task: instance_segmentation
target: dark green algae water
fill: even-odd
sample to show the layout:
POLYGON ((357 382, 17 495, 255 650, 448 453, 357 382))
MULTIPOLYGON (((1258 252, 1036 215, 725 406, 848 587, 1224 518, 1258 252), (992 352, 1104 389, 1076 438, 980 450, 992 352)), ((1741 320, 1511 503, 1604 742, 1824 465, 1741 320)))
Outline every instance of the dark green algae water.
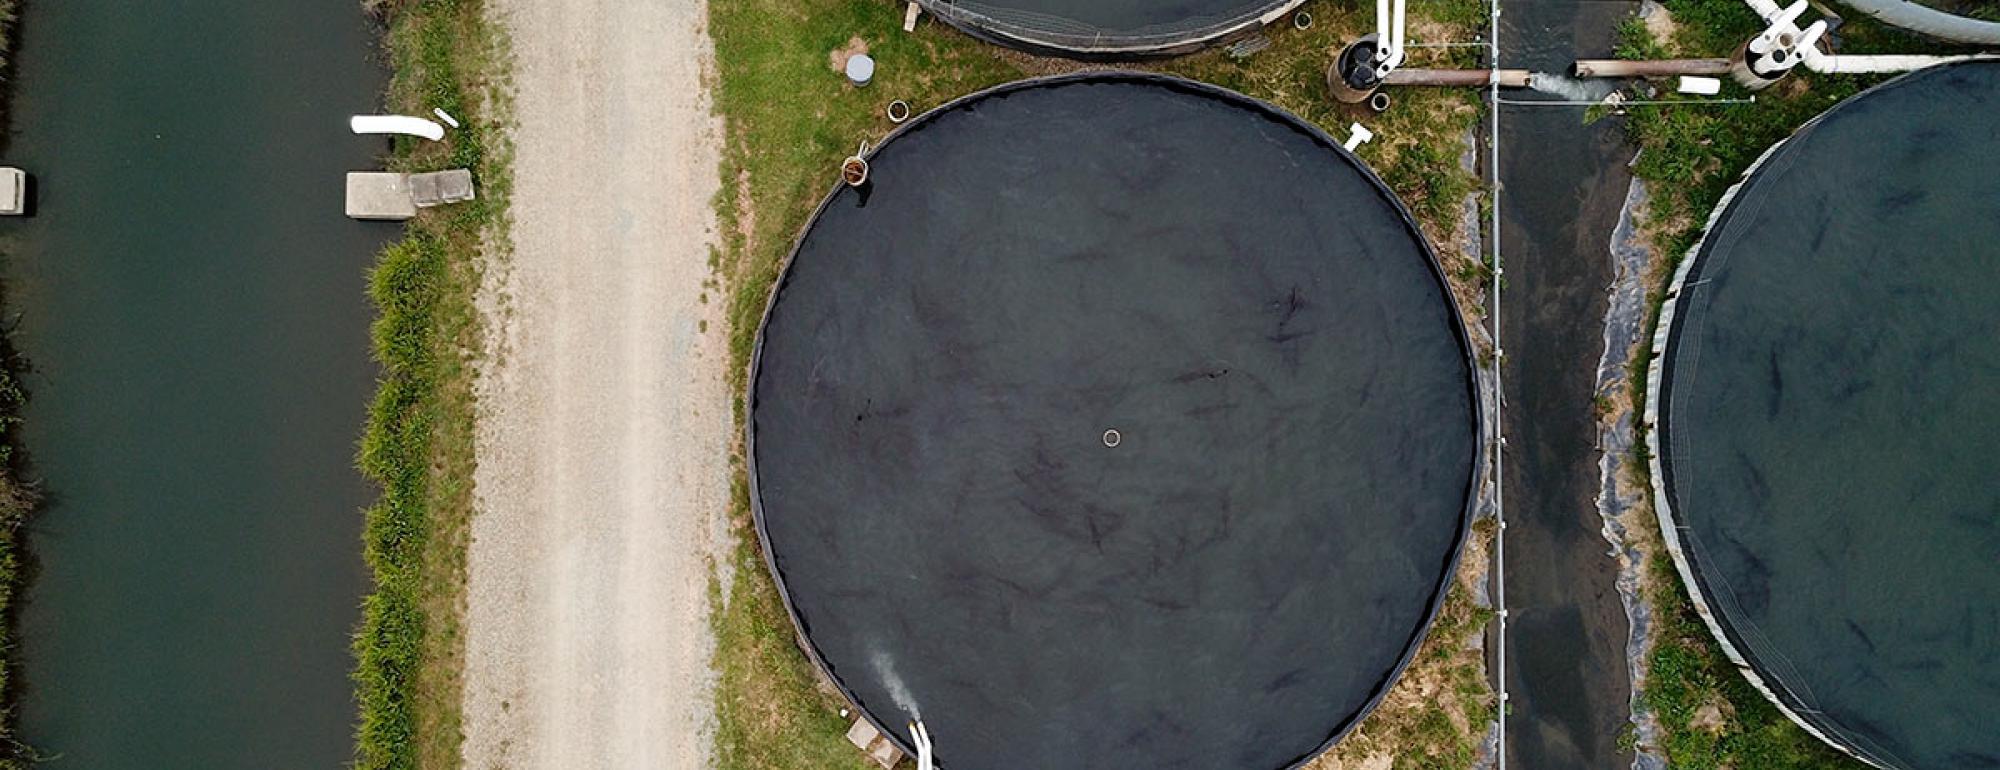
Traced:
POLYGON ((38 216, 0 223, 12 336, 33 366, 25 442, 50 500, 29 534, 38 565, 20 621, 21 737, 59 768, 327 768, 349 759, 353 718, 347 646, 366 581, 359 546, 360 511, 374 493, 352 468, 355 448, 376 370, 368 354, 365 270, 397 228, 351 222, 342 216, 342 172, 372 168, 386 144, 346 133, 346 116, 375 110, 386 74, 375 60, 378 37, 354 2, 343 0, 37 0, 26 3, 18 34, 6 161, 37 175, 38 216))

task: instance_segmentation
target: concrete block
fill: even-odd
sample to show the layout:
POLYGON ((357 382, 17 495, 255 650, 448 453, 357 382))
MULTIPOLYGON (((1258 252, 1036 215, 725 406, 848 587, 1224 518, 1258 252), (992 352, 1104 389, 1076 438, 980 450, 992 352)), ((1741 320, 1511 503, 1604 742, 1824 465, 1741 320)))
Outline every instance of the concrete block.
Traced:
POLYGON ((866 752, 877 741, 881 739, 881 733, 866 718, 858 718, 847 732, 846 736, 850 743, 860 750, 866 752))
POLYGON ((416 210, 405 174, 380 172, 349 172, 346 177, 346 194, 345 211, 347 216, 354 219, 399 221, 413 218, 416 210))
POLYGON ((879 731, 866 718, 858 718, 847 732, 847 740, 863 752, 868 758, 884 768, 892 768, 906 756, 885 736, 879 731))
POLYGON ((409 175, 409 182, 412 198, 416 206, 422 208, 451 203, 473 200, 475 195, 472 173, 466 169, 453 169, 444 171, 409 175))

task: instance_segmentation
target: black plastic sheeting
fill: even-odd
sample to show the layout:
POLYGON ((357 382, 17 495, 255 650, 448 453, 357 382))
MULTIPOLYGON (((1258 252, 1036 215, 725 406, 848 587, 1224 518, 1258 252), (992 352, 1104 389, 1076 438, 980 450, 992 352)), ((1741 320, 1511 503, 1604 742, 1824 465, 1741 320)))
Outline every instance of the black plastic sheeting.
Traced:
POLYGON ((2000 768, 2000 435, 2000 145, 2000 64, 1950 66, 1908 75, 1844 103, 1796 135, 1757 167, 1710 230, 1682 289, 1664 363, 1661 426, 1668 493, 1700 591, 1719 613, 1723 631, 1791 709, 1839 743, 1888 767, 2000 768))
POLYGON ((1014 83, 924 115, 874 152, 869 186, 837 190, 817 213, 780 281, 762 331, 750 388, 751 473, 758 525, 788 604, 819 662, 867 713, 907 745, 906 721, 923 718, 949 770, 1097 768, 1281 768, 1310 758, 1361 718, 1407 661, 1441 598, 1467 525, 1481 434, 1469 346, 1434 259, 1404 211, 1372 174, 1324 135, 1275 109, 1219 89, 1152 75, 1094 74, 1014 83))
POLYGON ((1039 53, 1086 58, 1161 55, 1188 52, 1227 34, 1257 27, 1266 14, 1298 4, 1301 0, 918 0, 926 9, 962 30, 994 42, 1039 53))

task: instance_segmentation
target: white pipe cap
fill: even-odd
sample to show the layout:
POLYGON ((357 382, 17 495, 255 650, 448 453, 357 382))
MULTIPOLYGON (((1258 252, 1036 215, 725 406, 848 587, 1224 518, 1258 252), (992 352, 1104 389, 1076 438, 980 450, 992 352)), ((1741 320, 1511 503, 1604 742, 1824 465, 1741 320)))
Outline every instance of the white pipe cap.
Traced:
POLYGON ((867 85, 871 80, 875 70, 875 63, 872 58, 865 54, 858 54, 849 58, 845 67, 845 74, 856 86, 867 85))
POLYGON ((1679 81, 1678 91, 1685 94, 1704 95, 1714 96, 1720 93, 1721 81, 1717 78, 1693 76, 1680 76, 1679 81))

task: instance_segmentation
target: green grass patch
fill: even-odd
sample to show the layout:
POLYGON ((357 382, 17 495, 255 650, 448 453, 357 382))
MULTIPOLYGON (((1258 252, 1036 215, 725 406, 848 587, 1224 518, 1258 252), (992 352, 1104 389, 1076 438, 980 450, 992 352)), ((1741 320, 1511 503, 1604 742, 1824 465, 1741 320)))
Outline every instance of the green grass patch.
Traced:
POLYGON ((370 275, 369 293, 378 310, 370 338, 383 370, 358 457, 361 472, 381 486, 383 496, 366 513, 363 550, 374 581, 352 646, 358 663, 353 676, 360 708, 355 763, 365 769, 449 768, 459 765, 462 640, 460 629, 473 462, 470 351, 476 350, 477 318, 473 302, 481 244, 503 226, 509 179, 486 80, 499 56, 498 41, 483 19, 480 0, 412 0, 379 8, 387 20, 387 49, 393 68, 388 109, 417 115, 442 106, 465 124, 440 144, 398 138, 389 166, 402 172, 471 167, 481 183, 479 200, 426 210, 408 223, 405 239, 384 249, 370 275))
MULTIPOLYGON (((1033 57, 983 44, 927 17, 913 34, 901 31, 903 5, 883 0, 733 0, 709 4, 710 28, 717 59, 715 106, 726 119, 726 145, 717 208, 722 239, 714 259, 731 322, 731 381, 739 427, 749 355, 772 282, 812 211, 836 182, 836 164, 864 141, 877 142, 893 127, 882 113, 888 101, 903 98, 919 113, 967 93, 1016 79, 1083 69, 1074 62, 1033 57), (862 46, 880 63, 874 82, 864 90, 849 87, 833 66, 833 53, 862 46)), ((1471 91, 1403 89, 1388 114, 1374 115, 1335 105, 1326 94, 1323 70, 1344 44, 1371 26, 1373 9, 1352 0, 1310 3, 1317 24, 1309 30, 1273 29, 1271 47, 1239 62, 1218 50, 1131 68, 1184 75, 1266 99, 1344 138, 1349 122, 1362 121, 1379 135, 1359 152, 1412 207, 1458 285, 1459 300, 1476 319, 1484 271, 1476 254, 1460 254, 1453 244, 1465 198, 1479 189, 1478 177, 1459 166, 1464 137, 1484 114, 1471 91)), ((716 589, 712 620, 717 639, 716 766, 724 770, 849 769, 870 767, 844 739, 843 698, 818 675, 804 654, 760 553, 739 454, 730 517, 737 545, 726 557, 735 580, 716 589)), ((1445 640, 1434 649, 1470 667, 1443 677, 1469 707, 1447 715, 1452 730, 1410 715, 1409 757, 1456 757, 1477 742, 1458 726, 1491 720, 1491 698, 1477 656, 1445 640)), ((1473 41, 1483 33, 1486 8, 1480 0, 1415 0, 1411 33, 1418 42, 1473 41)), ((1474 64, 1483 49, 1452 49, 1455 61, 1426 48, 1413 67, 1474 64)), ((1447 616, 1475 609, 1459 595, 1447 616)), ((1465 623, 1484 628, 1475 611, 1465 623)), ((1377 711, 1403 721, 1397 708, 1377 711)), ((1457 630, 1438 638, 1465 639, 1457 630)))

